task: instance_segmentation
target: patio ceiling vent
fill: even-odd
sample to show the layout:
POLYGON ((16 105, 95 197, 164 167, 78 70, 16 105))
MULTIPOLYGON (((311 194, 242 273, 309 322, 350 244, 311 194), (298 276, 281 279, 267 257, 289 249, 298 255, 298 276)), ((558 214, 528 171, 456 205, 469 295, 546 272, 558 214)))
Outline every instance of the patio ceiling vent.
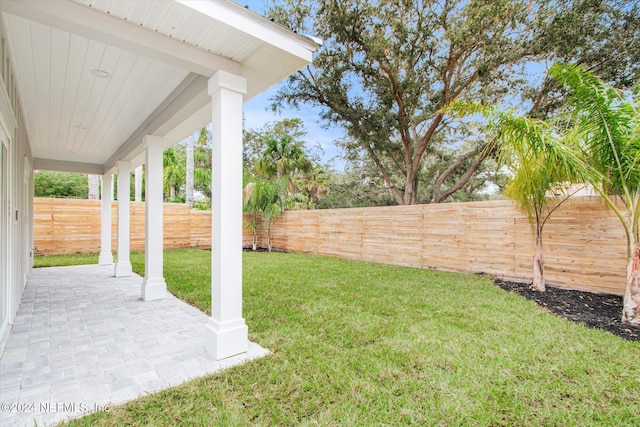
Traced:
POLYGON ((112 75, 108 72, 103 70, 98 69, 94 69, 90 71, 90 73, 99 78, 108 78, 112 75))

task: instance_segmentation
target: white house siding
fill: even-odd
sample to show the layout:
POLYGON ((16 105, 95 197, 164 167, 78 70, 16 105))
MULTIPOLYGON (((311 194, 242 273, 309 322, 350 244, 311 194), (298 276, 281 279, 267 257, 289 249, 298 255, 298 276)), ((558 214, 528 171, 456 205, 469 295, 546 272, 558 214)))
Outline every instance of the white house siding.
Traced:
POLYGON ((16 86, 10 51, 6 48, 4 27, 0 21, 0 58, 2 62, 0 68, 0 136, 1 159, 0 200, 2 207, 0 215, 0 354, 2 354, 6 340, 18 309, 25 285, 33 264, 33 178, 32 157, 27 133, 22 114, 19 90, 16 86))

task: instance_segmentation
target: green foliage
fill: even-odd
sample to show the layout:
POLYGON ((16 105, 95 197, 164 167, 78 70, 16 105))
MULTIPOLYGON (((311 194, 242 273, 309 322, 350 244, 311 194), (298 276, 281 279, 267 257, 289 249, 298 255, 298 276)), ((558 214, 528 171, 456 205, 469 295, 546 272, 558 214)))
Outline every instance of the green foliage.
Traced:
POLYGON ((600 183, 605 194, 622 196, 624 201, 630 201, 637 197, 640 186, 640 118, 638 110, 638 100, 630 103, 618 90, 604 83, 594 75, 576 66, 556 64, 550 69, 550 73, 568 92, 568 100, 572 122, 577 126, 573 137, 583 143, 590 163, 606 178, 600 183))
POLYGON ((573 126, 567 134, 569 138, 582 146, 586 160, 600 173, 591 178, 591 182, 610 208, 616 213, 625 232, 627 243, 627 276, 622 321, 640 325, 640 108, 640 100, 627 98, 620 92, 578 66, 555 64, 549 72, 568 93, 568 109, 566 113, 573 126), (618 197, 622 202, 625 209, 620 209, 615 202, 618 197))
POLYGON ((83 253, 81 254, 49 255, 38 255, 34 257, 34 262, 33 267, 36 268, 48 267, 69 266, 85 265, 94 264, 98 264, 99 258, 99 253, 83 253))
POLYGON ((500 158, 510 163, 515 175, 504 193, 518 202, 535 225, 536 239, 541 254, 542 228, 549 217, 559 205, 572 194, 565 193, 561 198, 549 198, 549 192, 561 190, 564 183, 591 183, 616 214, 624 229, 627 241, 627 279, 624 303, 623 321, 640 324, 640 171, 640 116, 637 99, 633 99, 576 65, 555 64, 548 72, 567 93, 566 104, 554 120, 555 126, 535 118, 516 116, 511 113, 473 103, 452 103, 445 111, 457 114, 481 114, 489 119, 488 128, 494 132, 500 158), (625 204, 626 212, 617 207, 616 196, 625 204))
MULTIPOLYGON (((542 8, 537 11, 540 22, 539 28, 531 41, 531 49, 540 53, 547 52, 546 58, 551 61, 576 64, 617 88, 627 89, 638 83, 640 77, 640 4, 635 0, 604 1, 600 0, 575 0, 567 3, 568 7, 557 10, 553 8, 542 8)), ((551 118, 564 103, 563 93, 554 77, 548 76, 540 88, 530 89, 523 95, 533 103, 530 113, 535 118, 551 118)))
POLYGON ((300 119, 285 119, 278 122, 268 124, 260 130, 250 130, 244 132, 244 181, 276 180, 285 179, 286 185, 281 189, 283 202, 286 209, 305 209, 314 208, 326 193, 328 189, 328 183, 326 169, 320 165, 316 156, 307 151, 303 139, 306 133, 300 119))
POLYGON ((306 194, 306 200, 305 201, 309 207, 316 207, 321 199, 322 200, 328 191, 329 185, 328 174, 324 168, 316 164, 311 166, 303 175, 299 176, 295 183, 295 186, 302 189, 306 194))
POLYGON ((173 202, 185 202, 183 197, 181 201, 181 191, 186 181, 186 154, 183 146, 176 146, 168 149, 163 152, 163 180, 165 200, 173 202))
POLYGON ((253 245, 255 251, 256 235, 261 223, 267 226, 267 241, 269 252, 272 248, 271 239, 271 225, 283 210, 283 198, 280 193, 283 193, 282 185, 276 180, 258 180, 248 184, 245 188, 245 211, 251 213, 251 219, 245 223, 245 227, 252 231, 254 241, 253 245))
POLYGON ((580 61, 612 76, 621 67, 637 75, 640 68, 637 25, 637 5, 632 2, 577 0, 562 2, 532 2, 527 0, 469 1, 464 0, 445 2, 436 0, 383 2, 322 0, 310 3, 291 1, 281 2, 270 11, 269 16, 301 33, 317 35, 325 41, 312 65, 292 76, 274 100, 274 106, 311 104, 322 108, 322 117, 328 124, 341 126, 347 131, 348 139, 343 145, 349 158, 368 160, 397 204, 443 201, 465 187, 469 181, 486 173, 480 166, 494 154, 486 148, 486 142, 469 134, 465 122, 445 121, 440 108, 458 99, 492 104, 514 97, 542 115, 552 110, 555 93, 549 83, 530 78, 528 68, 532 62, 542 63, 561 58, 580 61))
POLYGON ((258 174, 266 178, 286 178, 288 185, 289 194, 296 194, 296 189, 293 180, 300 174, 308 172, 312 169, 312 165, 302 147, 302 143, 296 143, 290 136, 285 136, 279 139, 270 139, 266 141, 264 150, 261 156, 256 163, 256 170, 258 174))
POLYGON ((78 198, 79 199, 88 199, 88 179, 86 174, 71 173, 42 171, 36 171, 34 178, 34 197, 78 198))
POLYGON ((322 209, 333 208, 345 208, 375 206, 386 206, 393 205, 394 201, 386 188, 384 181, 374 172, 364 166, 358 166, 353 164, 342 173, 329 173, 329 189, 326 194, 318 203, 318 208, 322 209))
POLYGON ((280 140, 284 138, 289 138, 293 144, 300 146, 304 146, 304 138, 306 134, 302 121, 298 118, 286 118, 276 122, 266 124, 263 128, 256 130, 252 129, 243 131, 243 165, 245 173, 255 176, 257 173, 255 169, 255 165, 262 156, 265 151, 268 140, 280 140))
POLYGON ((445 111, 459 116, 480 114, 487 119, 488 136, 497 149, 499 162, 510 167, 513 175, 503 194, 516 201, 527 214, 536 227, 536 235, 541 234, 544 224, 551 214, 571 194, 563 193, 569 183, 584 183, 588 176, 589 170, 581 158, 577 149, 567 144, 549 124, 543 121, 529 117, 519 116, 512 111, 505 111, 475 103, 456 102, 448 106, 445 111), (553 195, 558 196, 562 194, 561 198, 549 197, 553 195))
POLYGON ((206 206, 210 209, 212 175, 212 151, 211 132, 207 127, 201 128, 201 130, 194 148, 194 183, 195 189, 203 193, 206 197, 207 201, 203 203, 199 203, 198 206, 206 206))

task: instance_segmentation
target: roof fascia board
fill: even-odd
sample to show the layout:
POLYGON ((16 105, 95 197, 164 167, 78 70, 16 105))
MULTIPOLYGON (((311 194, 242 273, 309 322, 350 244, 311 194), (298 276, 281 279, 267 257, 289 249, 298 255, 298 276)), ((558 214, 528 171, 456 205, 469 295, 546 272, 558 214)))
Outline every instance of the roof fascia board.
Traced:
POLYGON ((232 73, 240 74, 241 68, 239 63, 149 30, 74 2, 53 0, 44 1, 32 0, 1 0, 0 9, 4 12, 31 20, 127 50, 133 53, 154 59, 209 77, 213 75, 217 70, 225 70, 232 73))
POLYGON ((320 46, 309 39, 270 21, 257 13, 247 9, 234 2, 186 0, 176 0, 177 2, 225 24, 230 27, 242 32, 264 43, 285 51, 310 63, 312 59, 313 52, 320 46))
POLYGON ((98 164, 85 163, 68 161, 62 161, 56 160, 35 158, 33 161, 33 170, 45 170, 62 172, 83 173, 97 175, 101 175, 104 173, 104 169, 102 165, 98 164))

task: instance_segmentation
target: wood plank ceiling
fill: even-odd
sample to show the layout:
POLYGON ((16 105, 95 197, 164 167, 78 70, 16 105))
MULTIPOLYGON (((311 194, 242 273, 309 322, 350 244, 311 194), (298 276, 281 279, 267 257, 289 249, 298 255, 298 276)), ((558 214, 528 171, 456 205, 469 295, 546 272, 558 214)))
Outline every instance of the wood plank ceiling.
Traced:
POLYGON ((0 0, 7 45, 11 53, 33 156, 37 163, 49 165, 77 164, 89 169, 106 172, 119 159, 140 157, 143 134, 157 134, 171 139, 173 144, 210 121, 210 99, 207 94, 207 79, 221 68, 247 78, 247 100, 309 63, 316 44, 277 25, 233 2, 220 0, 199 2, 151 0, 129 1, 115 0, 0 0))

